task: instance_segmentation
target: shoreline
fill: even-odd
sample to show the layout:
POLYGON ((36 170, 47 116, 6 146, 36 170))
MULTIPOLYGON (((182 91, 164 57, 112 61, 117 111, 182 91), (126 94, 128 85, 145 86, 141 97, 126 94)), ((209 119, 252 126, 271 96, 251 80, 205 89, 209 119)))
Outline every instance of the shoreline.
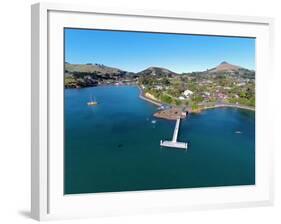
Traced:
POLYGON ((158 102, 145 96, 144 93, 143 89, 138 85, 136 85, 137 87, 140 91, 139 98, 141 98, 141 99, 151 103, 155 105, 156 106, 160 106, 163 104, 160 102, 158 102))
POLYGON ((203 110, 201 111, 210 109, 223 108, 228 108, 226 107, 231 108, 244 109, 246 110, 255 111, 255 108, 253 107, 248 106, 244 105, 227 104, 215 104, 217 105, 209 106, 205 107, 200 110, 203 110))
MULTIPOLYGON (((205 110, 220 108, 232 108, 243 109, 253 111, 255 112, 255 108, 253 107, 248 106, 244 105, 240 105, 223 103, 221 104, 216 104, 211 106, 207 106, 194 110, 190 109, 189 108, 188 113, 199 113, 205 110)), ((144 92, 142 88, 137 84, 118 85, 114 85, 106 84, 104 85, 99 85, 95 86, 83 87, 81 88, 88 88, 97 87, 114 86, 118 87, 125 86, 135 86, 139 89, 140 93, 139 94, 139 98, 152 104, 159 107, 160 106, 166 103, 161 103, 160 101, 156 101, 144 95, 144 92)), ((79 88, 65 88, 68 89, 81 89, 79 88)), ((171 105, 169 106, 173 107, 175 107, 177 106, 171 105)))
MULTIPOLYGON (((224 104, 216 104, 212 106, 206 106, 202 108, 198 108, 198 110, 188 110, 188 113, 199 113, 205 110, 211 109, 222 108, 232 108, 243 109, 253 111, 255 112, 255 108, 253 107, 248 106, 244 105, 240 105, 232 104, 222 103, 224 104)), ((139 85, 135 85, 139 88, 140 92, 139 97, 144 100, 153 104, 157 106, 160 106, 165 103, 158 102, 147 97, 143 94, 143 90, 139 85)), ((176 107, 174 106, 172 105, 172 107, 176 107)))

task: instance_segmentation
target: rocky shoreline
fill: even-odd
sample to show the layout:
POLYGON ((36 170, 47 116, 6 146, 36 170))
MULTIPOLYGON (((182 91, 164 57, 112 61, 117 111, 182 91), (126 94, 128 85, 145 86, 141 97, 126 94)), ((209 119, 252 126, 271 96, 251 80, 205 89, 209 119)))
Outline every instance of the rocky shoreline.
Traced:
POLYGON ((181 108, 172 107, 172 108, 161 110, 153 114, 153 116, 158 118, 170 120, 178 120, 176 119, 180 118, 182 119, 186 117, 187 113, 186 111, 185 111, 181 108))

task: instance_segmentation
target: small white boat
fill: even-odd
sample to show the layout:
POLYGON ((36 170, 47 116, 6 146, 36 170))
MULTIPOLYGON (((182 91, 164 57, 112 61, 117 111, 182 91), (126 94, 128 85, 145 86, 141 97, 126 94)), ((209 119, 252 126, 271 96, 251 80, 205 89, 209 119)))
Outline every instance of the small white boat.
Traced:
POLYGON ((86 104, 89 106, 96 106, 98 104, 96 100, 95 99, 93 100, 91 96, 91 100, 86 104))
POLYGON ((152 120, 151 123, 154 124, 156 123, 156 120, 152 120))
POLYGON ((235 131, 236 134, 242 134, 242 132, 240 131, 235 131))

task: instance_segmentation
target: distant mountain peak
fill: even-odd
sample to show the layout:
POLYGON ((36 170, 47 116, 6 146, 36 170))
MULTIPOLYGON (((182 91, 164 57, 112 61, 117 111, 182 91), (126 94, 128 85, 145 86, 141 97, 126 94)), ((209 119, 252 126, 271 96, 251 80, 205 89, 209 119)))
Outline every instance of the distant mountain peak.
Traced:
POLYGON ((137 73, 140 75, 175 75, 176 73, 165 68, 153 66, 150 67, 140 72, 137 73))
POLYGON ((238 72, 242 67, 235 65, 229 63, 225 61, 222 62, 217 66, 213 68, 208 71, 210 73, 222 73, 227 72, 229 73, 234 72, 238 72))
POLYGON ((220 64, 220 65, 229 64, 227 61, 222 61, 220 64))

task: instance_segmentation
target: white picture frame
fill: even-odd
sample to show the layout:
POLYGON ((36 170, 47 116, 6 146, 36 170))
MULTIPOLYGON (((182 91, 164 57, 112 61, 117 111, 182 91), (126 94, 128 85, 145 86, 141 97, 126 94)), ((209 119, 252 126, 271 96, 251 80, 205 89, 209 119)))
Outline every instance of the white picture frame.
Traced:
POLYGON ((192 209, 200 209, 273 205, 273 167, 272 136, 270 132, 270 112, 267 107, 272 75, 273 25, 274 21, 270 18, 210 14, 183 12, 115 9, 104 9, 88 6, 42 3, 32 5, 32 118, 31 179, 31 213, 33 218, 39 220, 45 220, 67 218, 74 218, 128 214, 159 212, 184 211, 192 209), (148 31, 218 35, 249 36, 257 38, 256 75, 256 186, 222 187, 131 192, 90 194, 65 196, 63 192, 63 133, 61 133, 63 125, 63 97, 63 40, 62 35, 64 27, 91 28, 126 30, 148 31))

